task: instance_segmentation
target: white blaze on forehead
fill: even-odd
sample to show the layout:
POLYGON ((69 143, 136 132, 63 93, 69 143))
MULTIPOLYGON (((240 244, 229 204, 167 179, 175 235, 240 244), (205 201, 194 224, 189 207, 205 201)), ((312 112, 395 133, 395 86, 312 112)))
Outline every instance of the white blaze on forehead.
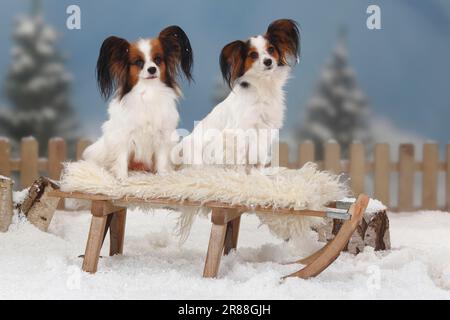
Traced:
MULTIPOLYGON (((142 53, 144 57, 145 61, 145 66, 147 66, 151 61, 150 52, 151 54, 151 45, 150 40, 146 39, 140 39, 137 43, 137 47, 142 53)), ((143 68, 146 69, 148 68, 143 68)))
POLYGON ((260 36, 252 37, 250 39, 250 45, 256 49, 260 54, 265 52, 266 50, 267 45, 267 41, 263 36, 259 35, 260 36))

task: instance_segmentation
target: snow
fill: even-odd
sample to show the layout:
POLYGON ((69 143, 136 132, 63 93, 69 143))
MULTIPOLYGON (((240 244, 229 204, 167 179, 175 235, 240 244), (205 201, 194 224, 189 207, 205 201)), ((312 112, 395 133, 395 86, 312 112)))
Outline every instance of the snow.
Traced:
POLYGON ((320 247, 313 233, 307 235, 301 243, 295 244, 281 242, 272 237, 265 226, 259 228, 259 223, 254 215, 244 215, 242 219, 238 251, 223 258, 218 280, 201 278, 210 227, 209 219, 198 219, 195 223, 191 235, 183 247, 178 247, 178 239, 170 233, 176 221, 176 214, 163 210, 157 210, 153 213, 145 213, 138 210, 128 212, 124 256, 108 257, 108 240, 105 241, 98 272, 94 275, 80 271, 82 260, 76 257, 83 253, 91 216, 86 211, 72 212, 56 212, 48 233, 39 231, 22 218, 15 217, 8 233, 0 233, 0 299, 115 299, 119 298, 128 299, 207 299, 366 299, 450 299, 450 214, 441 212, 422 212, 411 214, 390 214, 392 250, 385 252, 375 252, 369 248, 357 256, 345 253, 318 277, 310 280, 292 279, 280 282, 280 277, 296 270, 297 266, 281 264, 305 255, 320 247))

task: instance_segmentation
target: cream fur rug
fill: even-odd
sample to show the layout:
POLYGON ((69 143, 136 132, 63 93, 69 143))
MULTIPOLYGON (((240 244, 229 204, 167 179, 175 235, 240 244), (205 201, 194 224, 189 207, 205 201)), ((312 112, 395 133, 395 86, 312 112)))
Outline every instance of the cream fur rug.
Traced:
MULTIPOLYGON (((141 173, 133 173, 128 179, 121 181, 117 180, 110 172, 94 164, 84 161, 66 163, 61 181, 61 191, 77 191, 86 193, 107 195, 113 198, 124 198, 130 196, 148 199, 162 197, 176 200, 209 201, 217 201, 250 206, 255 205, 266 207, 321 210, 327 202, 343 198, 348 194, 346 186, 339 181, 339 177, 324 171, 319 171, 314 164, 308 163, 303 168, 296 170, 281 168, 252 169, 249 173, 239 169, 228 169, 215 167, 187 168, 165 175, 157 175, 141 173)), ((285 215, 278 217, 274 215, 257 214, 263 224, 267 224, 272 233, 283 239, 295 238, 323 219, 310 217, 289 217, 285 215)), ((195 212, 183 209, 180 218, 180 234, 185 238, 189 231, 195 212)))

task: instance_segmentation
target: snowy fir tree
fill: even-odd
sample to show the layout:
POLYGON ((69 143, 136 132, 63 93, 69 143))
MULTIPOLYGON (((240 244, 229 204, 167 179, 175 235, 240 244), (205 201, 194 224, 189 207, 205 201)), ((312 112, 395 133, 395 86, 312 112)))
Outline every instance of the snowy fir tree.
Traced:
POLYGON ((4 91, 13 108, 0 110, 0 128, 13 142, 17 142, 23 137, 32 135, 39 140, 41 154, 46 151, 48 139, 54 136, 60 136, 69 141, 73 140, 76 124, 69 99, 71 76, 64 68, 64 58, 56 47, 58 35, 55 30, 44 22, 40 0, 33 0, 31 15, 18 17, 15 22, 13 33, 14 44, 11 52, 12 60, 4 85, 4 91))
POLYGON ((323 159, 323 144, 331 140, 335 140, 340 144, 342 156, 348 158, 349 145, 354 141, 360 141, 367 145, 371 143, 371 134, 368 125, 369 108, 367 100, 361 89, 358 86, 355 74, 348 62, 348 56, 345 33, 343 31, 340 36, 336 47, 333 52, 331 57, 322 70, 319 79, 315 94, 311 98, 306 107, 306 113, 303 123, 297 133, 301 140, 310 140, 314 142, 316 146, 316 158, 320 160, 323 159))

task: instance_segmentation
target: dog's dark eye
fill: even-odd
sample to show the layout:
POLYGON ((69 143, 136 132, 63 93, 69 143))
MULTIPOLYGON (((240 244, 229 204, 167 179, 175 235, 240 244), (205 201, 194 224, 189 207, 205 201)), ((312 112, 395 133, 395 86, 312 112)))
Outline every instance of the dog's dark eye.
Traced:
POLYGON ((135 65, 142 69, 144 66, 144 61, 140 59, 138 61, 137 59, 134 63, 135 65))
POLYGON ((162 58, 160 56, 156 56, 154 59, 154 61, 156 65, 160 65, 162 62, 162 58))
POLYGON ((269 54, 273 54, 275 52, 275 48, 272 46, 268 48, 268 52, 269 54))
POLYGON ((254 59, 254 60, 258 58, 258 53, 254 51, 249 54, 250 58, 254 59))

